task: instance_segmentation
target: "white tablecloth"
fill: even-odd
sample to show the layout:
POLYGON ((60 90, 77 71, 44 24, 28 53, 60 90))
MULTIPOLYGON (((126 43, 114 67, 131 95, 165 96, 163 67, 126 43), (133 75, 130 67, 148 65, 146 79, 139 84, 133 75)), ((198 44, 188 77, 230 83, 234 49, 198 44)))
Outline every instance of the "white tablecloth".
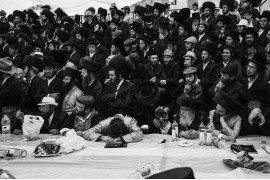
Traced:
MULTIPOLYGON (((155 169, 154 172, 158 172, 177 167, 192 167, 196 178, 265 178, 270 179, 270 175, 240 168, 233 170, 222 163, 222 159, 236 157, 229 149, 219 149, 213 146, 198 146, 198 140, 187 140, 193 142, 193 146, 189 147, 182 147, 178 146, 178 141, 185 141, 182 138, 175 142, 171 141, 168 135, 167 142, 163 144, 156 143, 162 136, 158 134, 153 134, 149 135, 145 135, 142 142, 128 144, 128 148, 104 148, 105 143, 97 142, 87 142, 86 146, 83 150, 69 154, 56 157, 39 158, 34 156, 33 152, 35 148, 40 142, 40 140, 35 141, 13 140, 6 142, 0 142, 0 149, 8 147, 12 147, 21 148, 27 150, 28 154, 26 158, 19 158, 11 160, 0 160, 0 169, 4 169, 8 170, 17 178, 23 179, 24 178, 30 179, 37 178, 41 179, 54 178, 60 179, 83 178, 127 178, 129 174, 143 166, 145 164, 150 162, 154 164, 155 169)), ((253 144, 256 148, 259 154, 250 154, 254 157, 254 161, 266 161, 270 162, 270 155, 265 152, 261 147, 261 141, 262 137, 240 138, 236 143, 247 144, 253 144)), ((44 138, 50 137, 50 135, 40 135, 44 138)), ((269 139, 268 137, 268 143, 270 143, 269 139)))

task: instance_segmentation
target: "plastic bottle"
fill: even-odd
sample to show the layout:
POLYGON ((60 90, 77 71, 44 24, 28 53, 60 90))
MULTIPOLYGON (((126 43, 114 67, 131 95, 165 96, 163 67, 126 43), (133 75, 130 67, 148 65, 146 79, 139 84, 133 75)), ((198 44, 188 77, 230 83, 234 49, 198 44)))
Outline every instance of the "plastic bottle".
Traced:
POLYGON ((208 146, 212 146, 212 128, 210 124, 210 121, 207 125, 206 136, 206 145, 208 146))
POLYGON ((6 141, 10 139, 11 137, 11 128, 10 123, 11 125, 9 117, 6 115, 5 114, 1 121, 1 127, 2 131, 3 141, 6 141))
POLYGON ((140 179, 149 177, 151 175, 154 168, 153 164, 152 163, 148 163, 146 164, 141 168, 138 170, 137 170, 128 176, 128 179, 140 179))
POLYGON ((5 151, 5 156, 8 157, 14 158, 16 157, 23 158, 27 156, 27 151, 22 149, 21 149, 10 148, 5 151))
POLYGON ((203 122, 203 116, 201 116, 201 123, 199 127, 199 145, 205 145, 205 141, 206 137, 205 139, 206 132, 206 128, 203 122))
POLYGON ((174 120, 172 126, 172 141, 177 141, 178 137, 179 130, 178 132, 177 116, 175 114, 174 116, 174 120))
POLYGON ((229 147, 229 144, 224 140, 222 140, 217 137, 213 137, 212 140, 213 144, 217 147, 221 149, 225 149, 229 147))

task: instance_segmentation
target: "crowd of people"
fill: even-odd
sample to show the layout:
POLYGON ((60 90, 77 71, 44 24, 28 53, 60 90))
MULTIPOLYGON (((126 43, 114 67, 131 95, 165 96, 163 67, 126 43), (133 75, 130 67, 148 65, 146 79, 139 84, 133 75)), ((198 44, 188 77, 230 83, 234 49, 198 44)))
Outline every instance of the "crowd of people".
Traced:
POLYGON ((160 133, 165 126, 170 134, 173 125, 179 124, 179 136, 192 139, 199 137, 198 127, 201 123, 210 124, 213 129, 213 135, 228 142, 240 135, 270 135, 270 90, 269 86, 270 68, 270 11, 259 12, 257 8, 261 2, 256 0, 246 0, 240 8, 235 0, 221 0, 218 8, 212 1, 204 2, 200 8, 197 3, 192 5, 193 11, 186 7, 178 11, 170 11, 169 6, 158 2, 144 7, 136 4, 133 17, 128 6, 118 9, 115 4, 111 5, 109 12, 101 7, 97 11, 92 7, 85 10, 82 23, 80 16, 70 17, 60 7, 54 11, 46 4, 38 16, 32 9, 22 11, 18 10, 7 16, 4 10, 0 11, 0 111, 2 115, 8 115, 11 120, 11 129, 13 134, 22 134, 22 126, 25 115, 39 115, 45 120, 40 133, 65 135, 70 129, 75 129, 77 134, 90 141, 121 142, 133 142, 143 140, 142 125, 148 125, 148 133, 160 133))

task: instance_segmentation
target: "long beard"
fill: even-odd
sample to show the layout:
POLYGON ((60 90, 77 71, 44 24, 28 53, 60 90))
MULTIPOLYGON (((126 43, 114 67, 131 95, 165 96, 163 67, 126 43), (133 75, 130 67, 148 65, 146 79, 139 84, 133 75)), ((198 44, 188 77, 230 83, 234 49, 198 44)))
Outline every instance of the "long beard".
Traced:
POLYGON ((52 113, 51 109, 50 111, 46 112, 48 113, 41 114, 41 116, 46 122, 48 120, 52 113))
POLYGON ((86 75, 88 76, 82 78, 82 84, 83 90, 86 90, 88 87, 88 85, 91 79, 90 75, 86 75))
POLYGON ((222 129, 220 121, 221 115, 215 112, 214 111, 213 118, 213 122, 215 129, 220 130, 222 129))
POLYGON ((180 122, 179 122, 182 126, 186 126, 192 122, 194 118, 195 114, 196 113, 192 110, 188 111, 186 111, 182 113, 181 111, 180 118, 180 122))
POLYGON ((73 87, 73 83, 71 82, 69 83, 65 84, 67 83, 63 83, 62 90, 63 94, 66 94, 64 95, 68 94, 73 87))

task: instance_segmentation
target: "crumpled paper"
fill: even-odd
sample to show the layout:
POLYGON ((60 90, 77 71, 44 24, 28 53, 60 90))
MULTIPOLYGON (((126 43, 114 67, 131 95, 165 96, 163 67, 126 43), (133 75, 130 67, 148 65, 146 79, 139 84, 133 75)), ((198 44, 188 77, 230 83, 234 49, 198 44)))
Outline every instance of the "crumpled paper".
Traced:
POLYGON ((41 116, 25 115, 24 118, 24 122, 22 127, 24 138, 24 139, 29 141, 30 140, 35 140, 39 138, 40 130, 44 122, 44 120, 41 116))

